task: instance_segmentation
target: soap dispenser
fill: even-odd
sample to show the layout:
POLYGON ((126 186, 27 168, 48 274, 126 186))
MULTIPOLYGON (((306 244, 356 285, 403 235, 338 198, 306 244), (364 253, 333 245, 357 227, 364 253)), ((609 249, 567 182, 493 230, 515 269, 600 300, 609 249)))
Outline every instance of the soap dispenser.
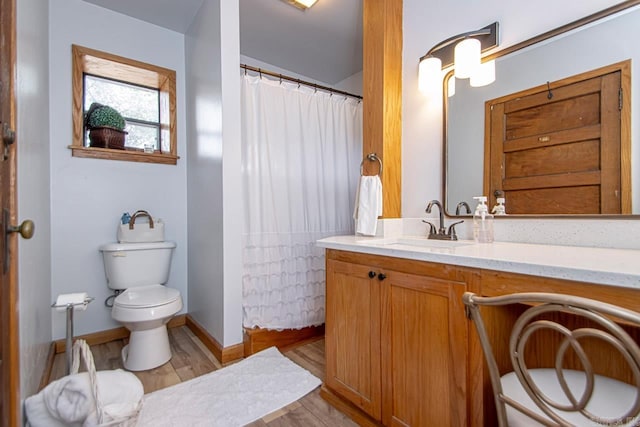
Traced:
POLYGON ((488 212, 488 208, 486 204, 487 198, 484 196, 473 197, 478 203, 475 210, 473 218, 473 232, 474 240, 479 243, 490 243, 494 241, 493 230, 493 221, 494 217, 488 212))
POLYGON ((497 216, 504 215, 506 215, 506 210, 504 205, 505 201, 505 197, 499 197, 496 199, 497 203, 493 208, 491 212, 492 213, 497 216))

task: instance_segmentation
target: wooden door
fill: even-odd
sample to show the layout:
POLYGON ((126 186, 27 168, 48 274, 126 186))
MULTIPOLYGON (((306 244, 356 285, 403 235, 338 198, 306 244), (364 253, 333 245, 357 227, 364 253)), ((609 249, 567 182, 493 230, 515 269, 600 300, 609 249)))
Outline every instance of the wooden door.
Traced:
POLYGON ((12 131, 15 127, 14 71, 15 63, 15 0, 0 0, 0 118, 3 140, 0 144, 0 230, 0 320, 0 353, 2 358, 0 362, 0 426, 13 426, 19 425, 19 371, 17 287, 16 270, 16 236, 5 239, 4 229, 9 220, 15 220, 15 169, 16 159, 14 146, 5 144, 12 142, 12 131), (8 249, 12 254, 12 260, 6 264, 3 253, 8 249))
POLYGON ((383 410, 385 426, 467 426, 468 324, 461 296, 466 289, 466 283, 391 271, 383 271, 386 276, 382 290, 383 317, 382 321, 383 365, 385 406, 383 410))
POLYGON ((381 377, 380 354, 380 282, 369 276, 370 272, 375 273, 375 269, 368 266, 327 259, 325 342, 326 350, 326 385, 377 420, 381 420, 381 377))
MULTIPOLYGON (((550 89, 538 87, 531 91, 521 92, 487 102, 488 154, 485 160, 485 192, 493 202, 502 192, 506 200, 506 209, 508 214, 610 214, 631 213, 630 198, 630 181, 623 177, 629 173, 624 166, 628 160, 630 142, 627 137, 627 131, 623 129, 622 111, 623 107, 622 73, 630 67, 617 65, 549 84, 550 89)), ((630 111, 623 111, 629 117, 630 111)))

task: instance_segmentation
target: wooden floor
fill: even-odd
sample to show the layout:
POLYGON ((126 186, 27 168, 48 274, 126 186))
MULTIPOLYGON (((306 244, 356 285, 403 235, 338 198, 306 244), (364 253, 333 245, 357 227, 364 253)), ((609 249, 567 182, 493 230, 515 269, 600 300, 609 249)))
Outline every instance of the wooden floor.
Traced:
MULTIPOLYGON (((221 368, 220 364, 214 356, 186 326, 169 329, 169 337, 173 356, 169 362, 153 370, 135 373, 143 384, 146 393, 180 383, 221 368)), ((316 426, 357 426, 348 417, 331 406, 319 396, 319 388, 299 400, 250 424, 251 427, 268 426, 280 427, 297 426, 311 427, 316 426)), ((283 354, 319 378, 324 379, 325 366, 324 339, 322 339, 287 351, 283 354)), ((121 340, 91 347, 97 370, 104 370, 122 368, 121 351, 126 342, 121 340)), ((51 380, 58 379, 64 375, 65 363, 65 354, 61 353, 55 356, 51 380)))

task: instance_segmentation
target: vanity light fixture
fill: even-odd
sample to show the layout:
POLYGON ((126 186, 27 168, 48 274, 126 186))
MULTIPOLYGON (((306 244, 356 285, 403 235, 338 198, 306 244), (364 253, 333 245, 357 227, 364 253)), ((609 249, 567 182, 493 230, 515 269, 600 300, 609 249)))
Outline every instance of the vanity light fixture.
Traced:
POLYGON ((303 10, 305 10, 311 7, 315 4, 317 0, 282 0, 297 8, 303 10))
POLYGON ((426 93, 431 92, 432 88, 438 87, 442 79, 442 69, 453 66, 455 77, 461 79, 470 78, 470 84, 475 87, 482 86, 492 83, 495 79, 495 64, 493 60, 481 64, 481 53, 498 46, 498 21, 478 30, 460 34, 449 38, 437 44, 419 59, 419 88, 421 92, 426 93))
POLYGON ((481 62, 481 45, 478 39, 470 37, 466 37, 454 46, 454 76, 459 79, 463 79, 470 78, 475 73, 481 62))

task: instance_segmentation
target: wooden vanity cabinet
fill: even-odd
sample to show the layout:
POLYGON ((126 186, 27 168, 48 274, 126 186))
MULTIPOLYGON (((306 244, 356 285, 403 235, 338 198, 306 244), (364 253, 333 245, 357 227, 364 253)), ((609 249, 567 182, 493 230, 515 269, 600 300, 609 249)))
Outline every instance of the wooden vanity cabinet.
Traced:
MULTIPOLYGON (((493 395, 484 357, 473 323, 466 317, 461 295, 468 290, 488 297, 518 292, 551 292, 586 297, 640 311, 640 289, 480 269, 327 249, 326 360, 326 377, 321 394, 362 425, 409 426, 465 426, 476 427, 497 425, 493 395)), ((514 322, 527 306, 483 307, 484 320, 501 375, 512 370, 508 347, 509 336, 514 322)), ((598 373, 633 384, 634 376, 616 349, 592 342, 584 344, 598 373)), ((527 351, 531 367, 554 367, 559 336, 540 336, 527 351)), ((571 325, 587 326, 567 314, 558 316, 558 320, 571 325)), ((622 325, 636 341, 640 343, 640 329, 622 325)), ((565 360, 565 368, 583 369, 578 360, 565 360)))
POLYGON ((325 383, 330 388, 375 419, 381 419, 381 398, 380 303, 381 289, 377 279, 369 277, 369 273, 374 271, 375 267, 327 259, 326 304, 325 336, 326 368, 325 383))
POLYGON ((326 364, 325 387, 362 410, 379 423, 389 426, 462 426, 471 424, 468 418, 469 326, 462 301, 462 293, 476 285, 478 275, 474 270, 445 265, 327 249, 326 364))

